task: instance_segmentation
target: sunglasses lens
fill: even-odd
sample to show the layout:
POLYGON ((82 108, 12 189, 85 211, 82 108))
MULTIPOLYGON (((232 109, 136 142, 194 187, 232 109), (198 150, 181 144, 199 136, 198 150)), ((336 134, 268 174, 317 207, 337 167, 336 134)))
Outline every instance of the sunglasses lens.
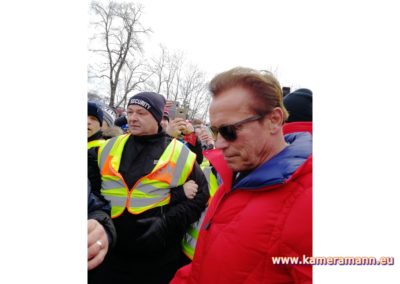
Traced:
POLYGON ((233 141, 237 138, 236 134, 236 130, 234 126, 224 126, 219 128, 215 127, 210 127, 211 133, 212 131, 213 139, 217 140, 218 133, 227 141, 233 141))
POLYGON ((234 141, 236 138, 236 130, 234 126, 229 126, 231 125, 227 126, 220 127, 219 131, 222 136, 223 136, 225 140, 230 141, 234 141))

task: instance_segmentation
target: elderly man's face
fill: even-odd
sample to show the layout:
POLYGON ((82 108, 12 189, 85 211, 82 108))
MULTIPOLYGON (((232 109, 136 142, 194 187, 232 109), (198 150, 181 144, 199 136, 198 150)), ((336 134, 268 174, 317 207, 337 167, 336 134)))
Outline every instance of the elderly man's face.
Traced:
MULTIPOLYGON (((230 168, 234 171, 240 171, 251 170, 257 167, 263 163, 271 150, 269 145, 270 141, 270 133, 268 130, 268 115, 261 119, 249 122, 237 127, 236 132, 238 137, 233 141, 228 141, 218 134, 215 146, 223 151, 224 157, 230 168)), ((248 90, 241 87, 234 87, 224 91, 214 98, 210 106, 210 121, 212 127, 218 127, 225 125, 233 124, 244 119, 254 116, 255 114, 250 108, 251 105, 256 103, 253 97, 248 90)))
POLYGON ((127 111, 127 117, 129 132, 134 135, 138 136, 151 135, 158 133, 158 124, 152 114, 144 108, 138 105, 129 105, 127 111))

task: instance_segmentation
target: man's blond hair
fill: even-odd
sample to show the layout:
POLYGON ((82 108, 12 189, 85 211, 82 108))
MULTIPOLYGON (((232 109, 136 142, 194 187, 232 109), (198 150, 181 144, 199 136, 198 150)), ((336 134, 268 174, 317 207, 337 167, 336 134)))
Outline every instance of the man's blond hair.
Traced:
POLYGON ((251 108, 258 114, 264 114, 270 112, 273 108, 278 107, 282 109, 285 122, 289 114, 283 104, 283 96, 282 89, 278 81, 270 71, 260 71, 248 68, 241 67, 237 67, 221 73, 215 76, 211 81, 208 88, 214 97, 218 96, 223 91, 236 87, 242 87, 250 91, 254 97, 254 103, 251 104, 251 108))

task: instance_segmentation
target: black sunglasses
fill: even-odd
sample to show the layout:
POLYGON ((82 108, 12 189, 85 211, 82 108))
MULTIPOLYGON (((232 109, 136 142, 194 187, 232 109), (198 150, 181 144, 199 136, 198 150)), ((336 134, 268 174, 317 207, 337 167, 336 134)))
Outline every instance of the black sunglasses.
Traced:
POLYGON ((255 115, 230 125, 223 125, 219 127, 218 128, 214 126, 210 127, 210 129, 215 139, 217 138, 218 133, 226 140, 231 142, 237 139, 237 127, 249 122, 259 120, 263 118, 266 114, 261 115, 257 114, 258 115, 255 115))

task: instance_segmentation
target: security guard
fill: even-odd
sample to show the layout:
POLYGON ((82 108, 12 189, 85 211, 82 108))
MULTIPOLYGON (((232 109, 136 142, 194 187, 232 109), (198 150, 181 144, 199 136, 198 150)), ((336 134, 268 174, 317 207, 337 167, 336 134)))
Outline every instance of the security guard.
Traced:
POLYGON ((102 187, 101 191, 105 198, 111 201, 112 209, 111 214, 117 231, 118 241, 109 258, 99 267, 98 276, 95 283, 112 283, 122 281, 126 283, 169 283, 178 268, 182 266, 181 259, 181 241, 186 231, 192 223, 198 220, 209 198, 207 181, 200 167, 195 161, 196 155, 180 142, 175 139, 169 142, 160 124, 162 118, 165 101, 164 97, 159 94, 151 92, 142 92, 130 98, 128 103, 127 116, 129 130, 127 134, 112 138, 100 147, 98 157, 99 168, 102 179, 102 187), (190 200, 182 197, 184 194, 182 186, 187 180, 192 180, 198 184, 198 191, 195 198, 190 200))

